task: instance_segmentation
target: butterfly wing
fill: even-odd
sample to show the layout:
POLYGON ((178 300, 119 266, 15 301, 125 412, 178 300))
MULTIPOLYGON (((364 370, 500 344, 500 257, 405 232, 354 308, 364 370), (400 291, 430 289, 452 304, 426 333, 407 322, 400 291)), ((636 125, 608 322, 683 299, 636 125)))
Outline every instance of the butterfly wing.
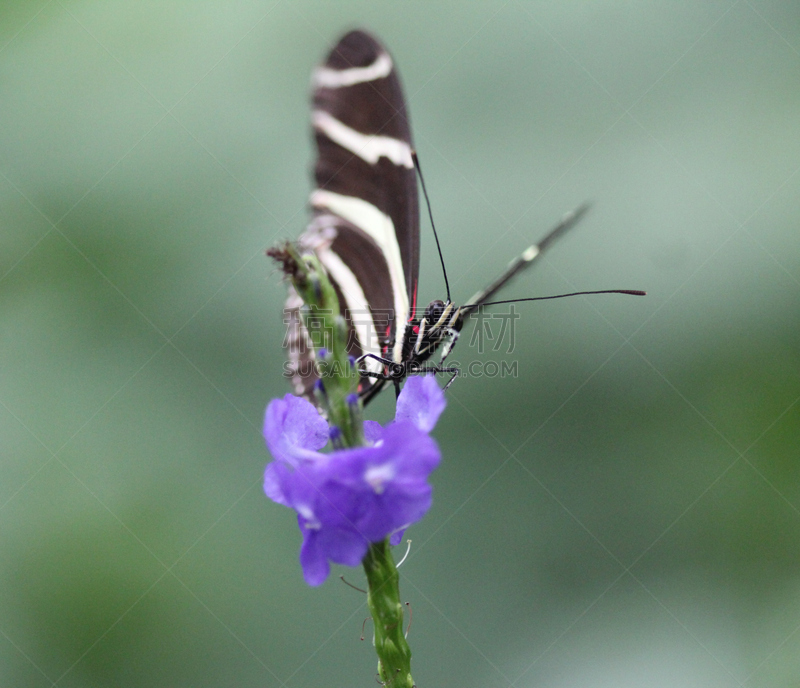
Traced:
MULTIPOLYGON (((299 242, 316 253, 338 292, 341 310, 351 326, 349 352, 355 356, 370 353, 400 362, 406 323, 416 304, 419 261, 419 212, 416 176, 412 158, 412 140, 403 93, 393 62, 385 48, 373 37, 362 31, 353 31, 344 36, 313 75, 312 122, 318 155, 314 171, 316 186, 310 198, 314 218, 299 242)), ((313 352, 299 318, 296 293, 287 304, 290 330, 288 340, 295 392, 308 395, 315 380, 309 373, 313 352)), ((369 398, 384 382, 363 376, 360 391, 369 398)), ((384 366, 372 359, 365 360, 368 371, 381 372, 384 366)))

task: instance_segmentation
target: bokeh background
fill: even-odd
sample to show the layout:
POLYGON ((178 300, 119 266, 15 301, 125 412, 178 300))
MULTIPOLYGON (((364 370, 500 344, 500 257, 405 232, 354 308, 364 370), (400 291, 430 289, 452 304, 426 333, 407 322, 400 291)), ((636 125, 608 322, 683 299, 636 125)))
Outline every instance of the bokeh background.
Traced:
MULTIPOLYGON (((375 658, 368 639, 359 642, 366 600, 333 576, 321 589, 304 585, 297 559, 300 537, 292 514, 263 497, 260 477, 269 458, 259 431, 265 405, 289 389, 281 376, 284 288, 264 249, 303 230, 312 158, 308 108, 310 72, 344 30, 363 25, 384 39, 400 68, 456 301, 468 298, 568 210, 589 199, 595 204, 588 218, 506 293, 511 297, 605 288, 646 288, 648 298, 605 296, 520 305, 514 352, 477 349, 461 338, 458 361, 518 361, 519 377, 459 379, 449 392, 449 406, 434 433, 444 453, 429 517, 408 532, 415 544, 402 570, 402 592, 413 608, 414 674, 419 686, 797 686, 800 676, 800 5, 792 0, 689 2, 313 2, 289 0, 170 2, 4 0, 0 9, 0 686, 374 686, 375 658)), ((428 225, 423 223, 421 301, 445 295, 428 225)), ((389 393, 369 410, 378 420, 392 417, 389 393)), ((359 585, 360 571, 336 569, 359 585)))

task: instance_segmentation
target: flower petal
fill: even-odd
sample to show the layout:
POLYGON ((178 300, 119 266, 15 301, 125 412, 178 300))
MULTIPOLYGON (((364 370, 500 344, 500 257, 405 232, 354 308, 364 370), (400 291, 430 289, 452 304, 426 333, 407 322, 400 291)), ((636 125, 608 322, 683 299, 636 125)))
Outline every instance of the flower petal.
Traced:
POLYGON ((302 518, 298 518, 304 540, 300 552, 300 562, 303 569, 304 578, 309 585, 316 586, 324 582, 330 573, 329 561, 348 566, 358 566, 366 554, 369 543, 363 536, 348 528, 329 527, 323 526, 317 529, 305 527, 302 518))
POLYGON ((395 421, 406 420, 412 421, 421 431, 430 432, 435 426, 446 405, 445 397, 436 380, 434 375, 412 376, 406 382, 397 400, 395 421))
POLYGON ((311 586, 317 586, 323 583, 327 578, 330 572, 330 567, 324 552, 319 545, 318 531, 303 529, 301 524, 301 530, 303 530, 303 543, 301 547, 299 558, 306 583, 311 586))
POLYGON ((376 444, 380 439, 383 432, 383 427, 378 422, 369 420, 364 420, 363 427, 365 438, 369 444, 376 444))
POLYGON ((411 422, 407 421, 393 423, 384 430, 383 441, 387 454, 391 454, 398 462, 398 480, 419 480, 425 482, 428 476, 438 465, 441 459, 441 454, 436 443, 427 433, 411 422))
POLYGON ((320 534, 320 539, 324 541, 325 553, 330 560, 336 563, 349 566, 358 566, 366 554, 369 544, 364 536, 348 528, 323 529, 320 534))
POLYGON ((312 404, 303 398, 288 394, 284 398, 271 401, 266 410, 263 432, 268 447, 274 458, 294 464, 301 460, 318 458, 317 451, 326 445, 328 439, 328 425, 312 404))
POLYGON ((334 504, 337 513, 343 515, 356 531, 372 542, 381 541, 398 529, 420 520, 430 507, 432 490, 428 482, 429 475, 439 462, 440 454, 436 443, 408 420, 389 425, 384 431, 380 445, 334 452, 325 470, 330 472, 323 492, 328 502, 323 509, 326 515, 319 518, 324 521, 331 520, 330 506, 334 504))
POLYGON ((273 461, 265 468, 263 489, 266 495, 272 500, 279 504, 290 507, 289 499, 284 487, 286 482, 288 469, 284 463, 277 461, 273 461))
POLYGON ((270 403, 265 414, 264 437, 275 459, 265 470, 264 491, 271 499, 296 511, 303 538, 300 560, 306 582, 315 586, 325 581, 330 572, 330 562, 351 566, 359 565, 365 555, 370 542, 379 542, 389 537, 392 543, 398 543, 407 527, 421 519, 431 506, 433 491, 427 480, 442 458, 435 442, 429 435, 445 405, 444 396, 433 377, 410 378, 398 400, 396 421, 384 428, 370 420, 364 423, 365 436, 371 445, 322 454, 318 452, 328 441, 328 424, 306 400, 289 395, 270 403))

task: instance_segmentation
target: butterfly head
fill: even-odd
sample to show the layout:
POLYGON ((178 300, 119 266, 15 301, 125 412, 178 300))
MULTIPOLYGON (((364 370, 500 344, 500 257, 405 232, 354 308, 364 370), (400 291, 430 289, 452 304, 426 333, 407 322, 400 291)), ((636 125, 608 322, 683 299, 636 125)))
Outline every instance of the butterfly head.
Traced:
POLYGON ((434 300, 426 308, 421 318, 412 318, 408 324, 404 356, 405 360, 425 361, 446 341, 454 338, 463 326, 463 320, 460 308, 456 308, 451 301, 434 300))
POLYGON ((426 324, 426 328, 431 334, 438 331, 443 332, 449 330, 455 330, 460 331, 463 326, 463 320, 461 312, 461 308, 456 308, 453 303, 449 301, 445 302, 441 300, 434 300, 427 306, 423 319, 426 324))

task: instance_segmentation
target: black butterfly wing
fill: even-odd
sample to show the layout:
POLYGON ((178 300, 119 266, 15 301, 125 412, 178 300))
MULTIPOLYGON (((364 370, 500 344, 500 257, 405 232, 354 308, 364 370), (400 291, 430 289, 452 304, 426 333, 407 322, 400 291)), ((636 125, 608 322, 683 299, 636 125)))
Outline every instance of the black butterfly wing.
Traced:
MULTIPOLYGON (((405 325, 415 307, 419 264, 419 212, 416 176, 412 158, 412 140, 402 88, 392 60, 385 48, 373 37, 362 31, 353 31, 344 36, 313 75, 312 121, 318 153, 315 169, 316 186, 310 198, 314 218, 300 241, 303 246, 316 252, 338 292, 341 309, 350 324, 350 353, 356 356, 369 353, 401 361, 405 325)), ((287 304, 290 323, 288 343, 296 394, 308 394, 314 382, 310 362, 314 355, 299 319, 295 294, 287 304)), ((368 398, 384 384, 380 380, 363 376, 360 390, 368 398)), ((367 369, 379 373, 383 368, 379 362, 366 358, 367 369)))

